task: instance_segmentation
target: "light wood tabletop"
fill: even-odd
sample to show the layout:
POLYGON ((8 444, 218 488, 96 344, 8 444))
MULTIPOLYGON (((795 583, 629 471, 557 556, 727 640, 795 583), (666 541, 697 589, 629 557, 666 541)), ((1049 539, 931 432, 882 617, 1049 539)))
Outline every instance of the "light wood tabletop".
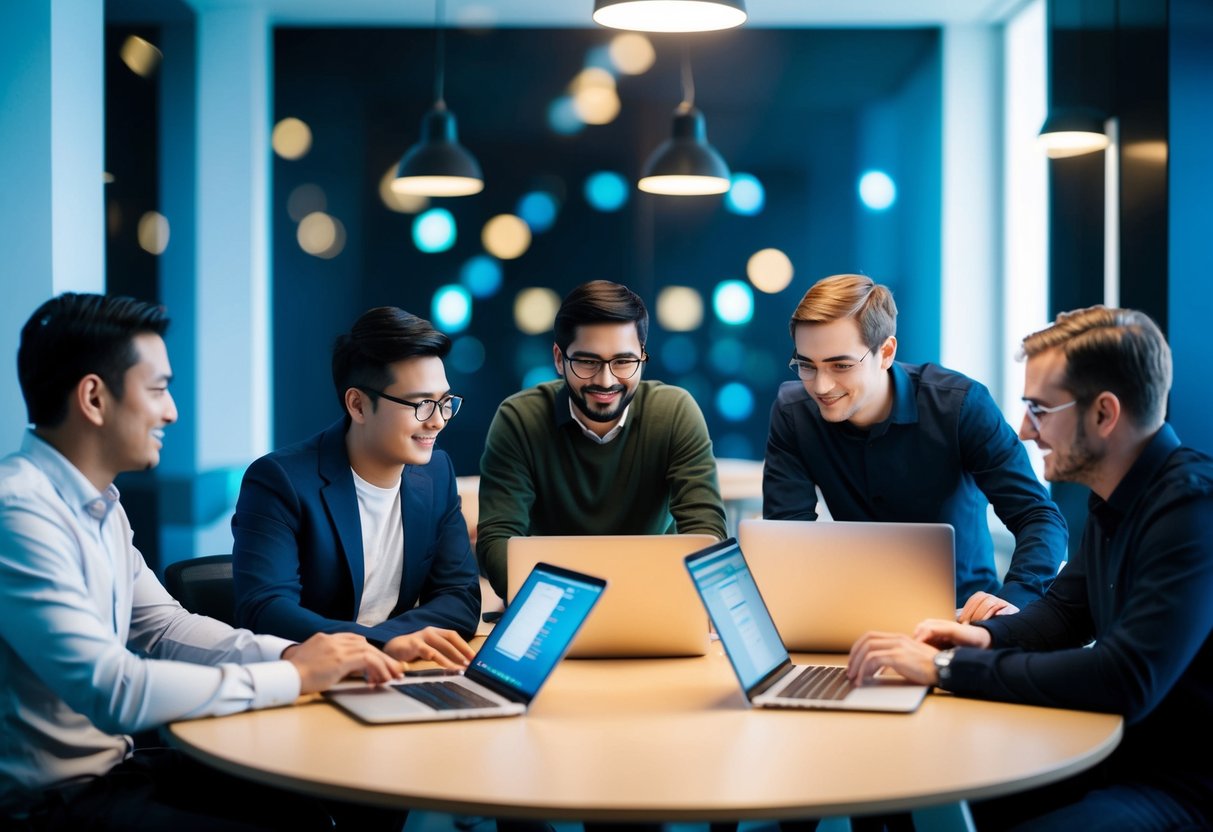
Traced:
MULTIPOLYGON (((1058 780, 1092 766, 1110 753, 1121 738, 1122 719, 1112 715, 982 702, 933 692, 915 714, 750 710, 717 642, 701 659, 564 660, 523 717, 367 727, 323 701, 224 717, 175 723, 169 729, 170 741, 198 759, 250 780, 366 803, 469 814, 561 820, 692 821, 818 817, 905 810, 1014 792, 1058 780)), ((844 656, 795 657, 842 664, 844 656)))

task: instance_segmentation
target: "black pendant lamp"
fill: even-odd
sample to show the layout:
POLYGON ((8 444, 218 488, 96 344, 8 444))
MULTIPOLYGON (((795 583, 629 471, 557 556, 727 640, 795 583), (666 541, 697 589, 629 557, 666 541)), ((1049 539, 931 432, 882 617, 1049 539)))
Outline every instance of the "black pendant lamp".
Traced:
POLYGON ((708 195, 724 193, 730 188, 730 170, 722 157, 707 141, 705 121, 703 115, 694 105, 694 88, 691 73, 689 52, 684 51, 683 74, 683 99, 674 112, 672 136, 658 147, 647 160, 637 186, 641 191, 665 195, 708 195))
POLYGON ((1106 149, 1110 143, 1106 125, 1107 119, 1103 113, 1091 107, 1057 107, 1050 112, 1039 133, 1038 139, 1047 156, 1056 159, 1086 154, 1106 149))
POLYGON ((744 0, 595 0, 593 18, 598 24, 612 28, 656 32, 688 32, 721 30, 739 26, 747 20, 744 0))
POLYGON ((482 171, 476 160, 458 141, 455 116, 447 108, 444 98, 444 36, 442 24, 442 0, 436 0, 436 46, 435 103, 423 119, 420 140, 405 153, 398 166, 391 188, 397 193, 420 196, 441 197, 465 196, 479 193, 484 187, 482 171))

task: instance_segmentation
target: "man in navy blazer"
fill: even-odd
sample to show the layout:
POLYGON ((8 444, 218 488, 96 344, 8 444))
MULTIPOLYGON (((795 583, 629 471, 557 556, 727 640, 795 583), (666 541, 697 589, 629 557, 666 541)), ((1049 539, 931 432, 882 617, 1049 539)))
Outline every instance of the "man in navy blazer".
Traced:
POLYGON ((447 667, 463 667, 473 654, 465 640, 474 633, 480 610, 479 577, 448 454, 433 448, 437 435, 458 410, 463 399, 451 395, 442 360, 450 350, 450 340, 423 320, 396 307, 379 307, 364 313, 333 347, 333 379, 346 416, 304 442, 271 453, 255 461, 245 473, 233 521, 236 615, 241 624, 257 632, 302 639, 316 632, 359 632, 399 660, 429 659, 447 667))

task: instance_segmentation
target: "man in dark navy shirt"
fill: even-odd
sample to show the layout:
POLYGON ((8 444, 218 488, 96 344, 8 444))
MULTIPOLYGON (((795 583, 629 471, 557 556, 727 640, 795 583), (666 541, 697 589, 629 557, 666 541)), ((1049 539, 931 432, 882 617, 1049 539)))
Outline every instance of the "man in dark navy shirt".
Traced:
POLYGON ((1163 417, 1172 376, 1170 351, 1156 324, 1140 312, 1098 306, 1060 315, 1053 325, 1024 339, 1026 413, 1020 433, 1046 451, 1046 479, 1084 483, 1091 489, 1090 512, 1079 550, 1043 598, 1018 614, 967 625, 949 621, 924 621, 913 636, 871 632, 855 643, 849 665, 852 678, 866 682, 880 666, 890 666, 914 682, 934 684, 959 694, 1018 703, 1118 713, 1127 721, 1122 742, 1102 764, 1056 785, 972 806, 980 829, 1024 827, 1034 830, 1205 829, 1213 825, 1213 763, 1201 747, 1195 755, 1176 753, 1206 731, 1213 704, 1213 504, 1213 458, 1183 446, 1163 417))
POLYGON ((890 290, 861 275, 838 275, 820 280, 805 295, 789 323, 795 347, 790 366, 801 380, 784 383, 772 408, 763 482, 764 518, 809 521, 817 518, 816 486, 820 488, 832 518, 845 521, 935 522, 952 524, 956 537, 956 587, 960 621, 981 620, 997 614, 1011 613, 1043 595, 1064 557, 1067 534, 1064 519, 1033 472, 1025 450, 984 386, 961 374, 931 364, 913 365, 896 362, 896 308, 890 290), (1017 541, 1003 583, 997 574, 987 515, 989 503, 1017 541))

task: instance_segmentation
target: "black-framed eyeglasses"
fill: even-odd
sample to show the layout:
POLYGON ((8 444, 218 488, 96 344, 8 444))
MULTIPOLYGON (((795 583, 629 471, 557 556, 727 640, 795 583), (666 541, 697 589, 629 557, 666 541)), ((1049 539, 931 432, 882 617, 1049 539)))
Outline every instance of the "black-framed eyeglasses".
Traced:
MULTIPOLYGON (((787 366, 803 381, 811 381, 815 379, 819 371, 817 365, 800 358, 794 354, 787 366)), ((846 375, 865 360, 868 355, 872 353, 871 347, 856 361, 839 361, 829 362, 826 366, 826 372, 832 376, 846 375)))
POLYGON ((616 358, 608 360, 595 358, 571 358, 563 356, 575 376, 583 380, 588 380, 597 376, 605 365, 609 366, 611 374, 617 379, 628 379, 634 376, 641 365, 647 361, 647 355, 640 358, 616 358))
POLYGON ((408 406, 414 409, 416 419, 423 423, 433 417, 436 408, 441 414, 444 421, 448 421, 459 412, 464 398, 456 395, 449 395, 438 401, 426 399, 416 402, 401 399, 371 388, 359 387, 359 389, 370 395, 377 396, 397 404, 408 406))
POLYGON ((1043 416, 1065 410, 1078 404, 1078 400, 1073 400, 1059 405, 1051 406, 1046 406, 1024 398, 1025 409, 1029 420, 1033 426, 1035 432, 1039 433, 1041 429, 1041 420, 1043 416))

